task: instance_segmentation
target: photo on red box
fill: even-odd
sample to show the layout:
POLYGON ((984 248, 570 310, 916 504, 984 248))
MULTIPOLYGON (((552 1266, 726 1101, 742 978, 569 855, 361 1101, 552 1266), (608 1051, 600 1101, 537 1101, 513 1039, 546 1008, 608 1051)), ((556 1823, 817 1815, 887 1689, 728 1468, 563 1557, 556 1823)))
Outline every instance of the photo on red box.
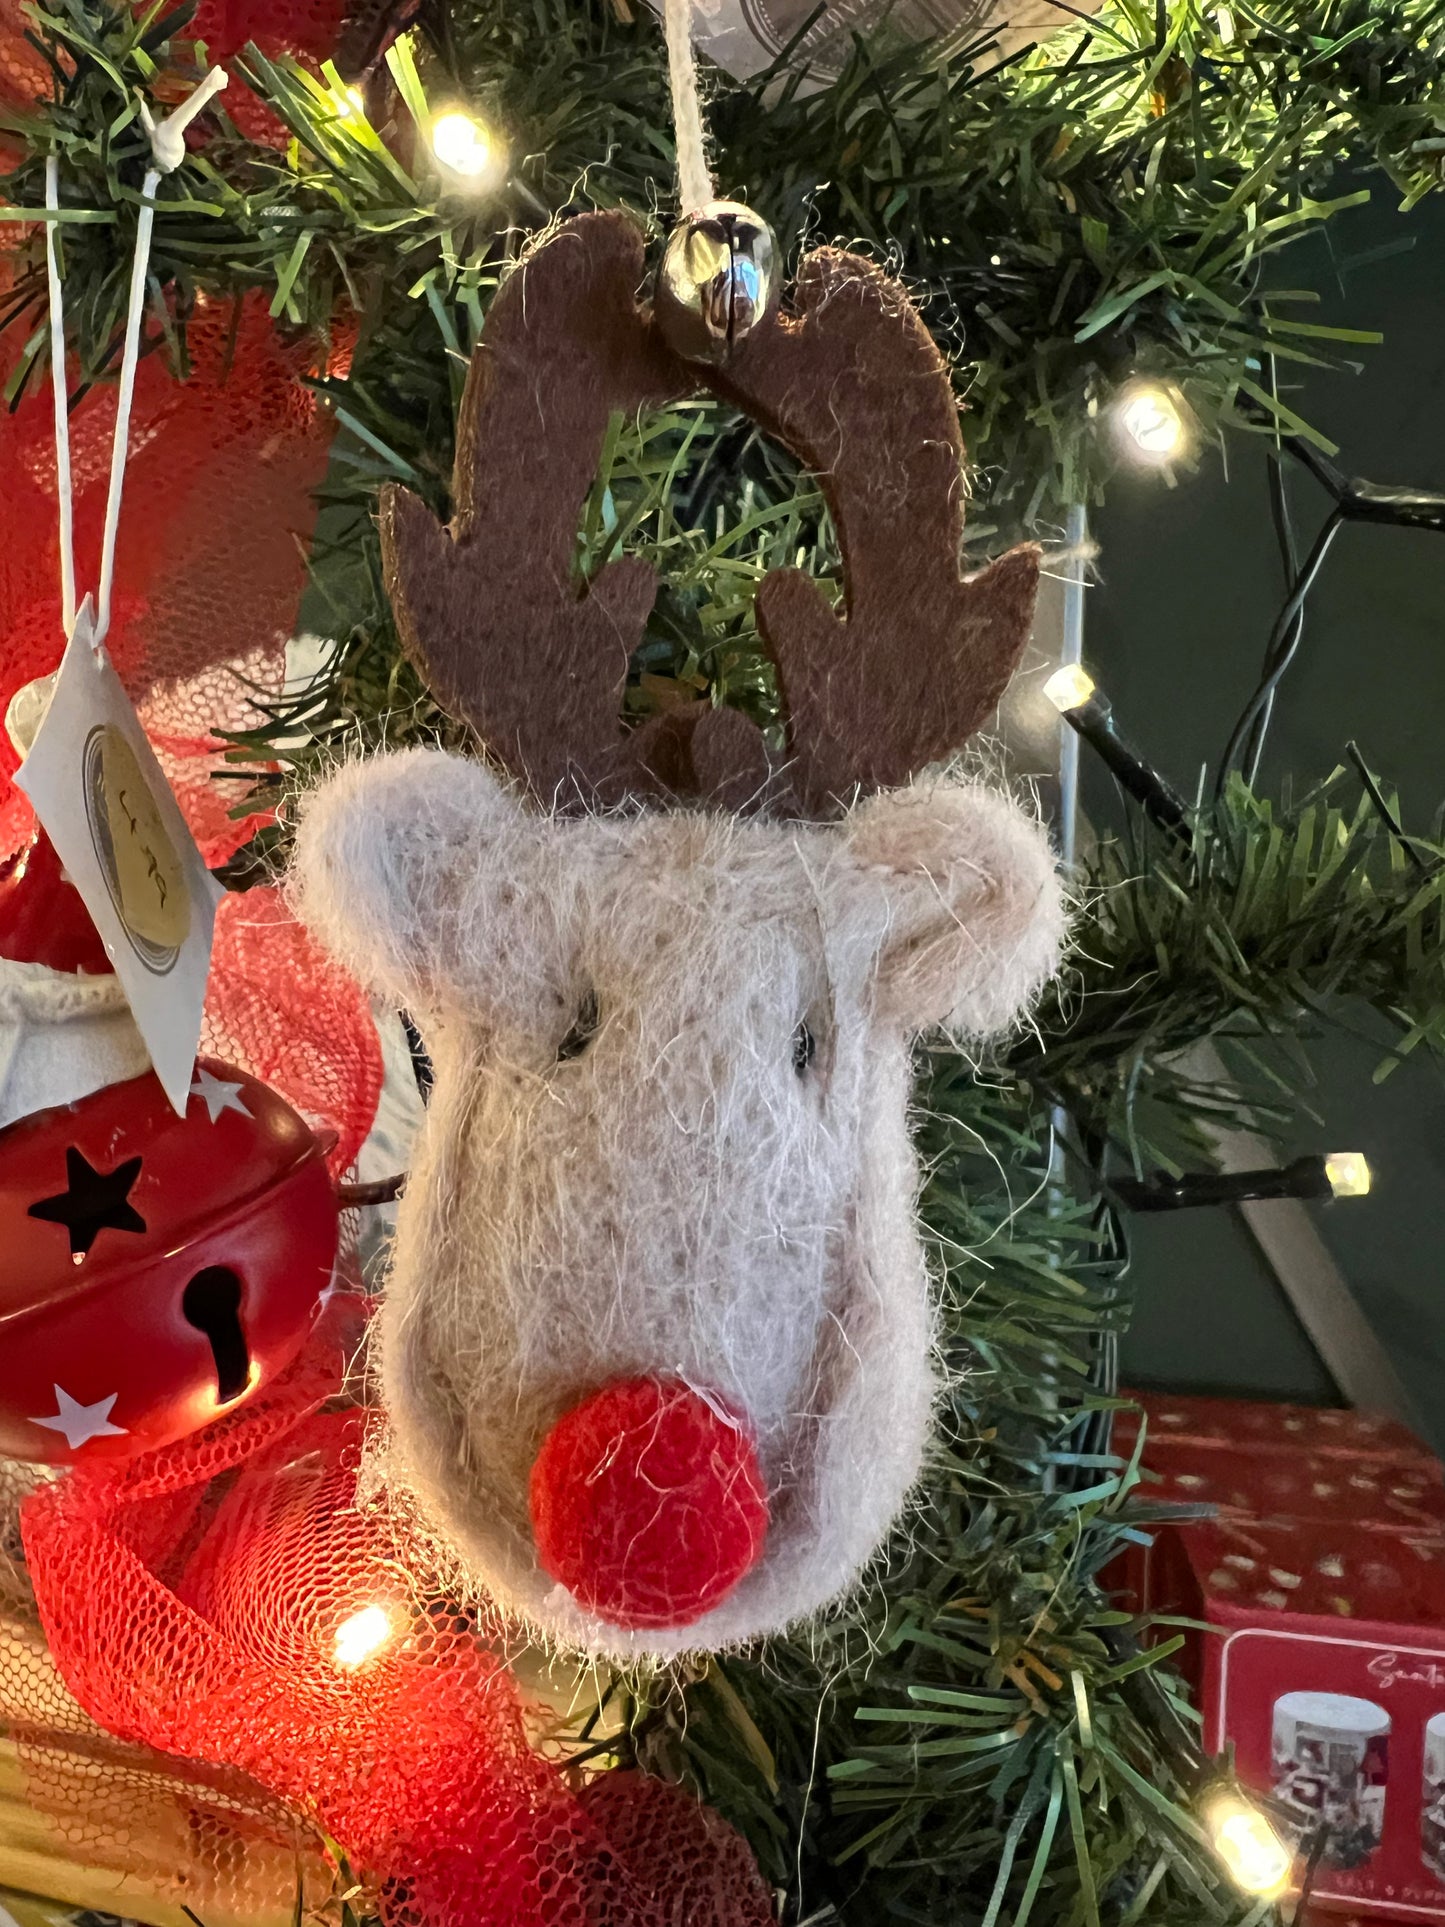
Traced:
POLYGON ((1329 1830, 1311 1898, 1322 1906, 1362 1906, 1382 1919, 1403 1922, 1445 1920, 1445 1630, 1421 1629, 1408 1644, 1401 1628, 1358 1626, 1358 1638, 1296 1624, 1230 1629, 1221 1641, 1207 1641, 1205 1664, 1206 1743, 1233 1742, 1241 1782, 1280 1801, 1301 1851, 1308 1851, 1322 1826, 1329 1830))
POLYGON ((1292 1691, 1274 1700, 1272 1740, 1273 1794, 1291 1817, 1296 1844, 1306 1850, 1322 1826, 1326 1831, 1324 1865, 1347 1869, 1365 1864, 1380 1844, 1383 1829, 1389 1755, 1390 1715, 1374 1702, 1336 1693, 1292 1691))
MULTIPOLYGON (((1297 1845, 1307 1852, 1323 1825, 1329 1834, 1311 1894, 1310 1927, 1345 1927, 1336 1910, 1346 1909, 1369 1921, 1445 1922, 1445 1552, 1438 1531, 1420 1535, 1369 1529, 1359 1521, 1268 1521, 1222 1516, 1214 1520, 1159 1526, 1114 1571, 1115 1598, 1127 1610, 1190 1621, 1176 1662, 1196 1693, 1208 1753, 1233 1747, 1241 1785, 1279 1803, 1297 1845)), ((1159 1637, 1180 1629, 1164 1622, 1159 1637)))
POLYGON ((1425 1731, 1421 1826, 1421 1847, 1423 1862, 1445 1888, 1445 1710, 1434 1715, 1427 1721, 1425 1731))

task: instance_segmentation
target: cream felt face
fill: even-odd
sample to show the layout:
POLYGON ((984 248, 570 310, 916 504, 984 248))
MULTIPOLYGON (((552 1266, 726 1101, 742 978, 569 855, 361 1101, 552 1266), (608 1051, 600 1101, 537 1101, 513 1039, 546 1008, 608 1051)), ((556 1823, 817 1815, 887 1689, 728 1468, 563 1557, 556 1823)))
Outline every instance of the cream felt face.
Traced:
POLYGON ((479 764, 423 750, 342 769, 310 799, 298 836, 294 883, 301 915, 347 965, 418 1019, 435 1061, 436 1084, 398 1220, 396 1259, 379 1321, 383 1388, 390 1418, 384 1470, 408 1489, 471 1580, 557 1638, 616 1655, 709 1649, 783 1628, 847 1591, 888 1532, 921 1466, 933 1394, 929 1291, 915 1224, 916 1172, 906 1129, 911 1037, 936 1023, 979 1036, 1009 1023, 1053 968, 1063 925, 1045 834, 1013 800, 972 784, 943 783, 874 795, 836 824, 790 824, 696 812, 544 818, 479 764), (642 1378, 686 1386, 750 1437, 766 1501, 766 1536, 744 1573, 700 1613, 668 1625, 623 1624, 582 1606, 538 1561, 528 1483, 551 1428, 603 1386, 642 1378))

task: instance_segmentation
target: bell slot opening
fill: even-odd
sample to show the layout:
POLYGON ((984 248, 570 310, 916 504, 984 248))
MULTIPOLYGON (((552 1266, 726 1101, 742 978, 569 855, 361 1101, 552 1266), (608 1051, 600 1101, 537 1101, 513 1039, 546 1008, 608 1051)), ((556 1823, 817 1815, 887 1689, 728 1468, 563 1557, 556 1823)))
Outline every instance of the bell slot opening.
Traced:
POLYGON ((186 1320, 205 1335, 211 1347, 216 1372, 219 1403, 225 1404, 241 1396, 249 1386, 250 1358, 240 1315, 242 1285, 234 1271, 215 1265, 198 1272, 186 1286, 181 1307, 186 1320))

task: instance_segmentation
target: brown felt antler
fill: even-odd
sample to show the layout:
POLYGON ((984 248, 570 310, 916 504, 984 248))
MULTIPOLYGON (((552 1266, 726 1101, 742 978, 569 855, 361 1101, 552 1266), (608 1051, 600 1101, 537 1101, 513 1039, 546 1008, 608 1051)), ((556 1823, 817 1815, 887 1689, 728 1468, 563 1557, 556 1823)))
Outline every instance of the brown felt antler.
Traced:
POLYGON ((947 364, 902 288, 860 256, 823 249, 805 259, 795 289, 796 318, 780 317, 715 374, 712 382, 817 473, 839 534, 845 588, 841 615, 810 576, 793 569, 770 572, 757 593, 757 619, 776 662, 787 720, 792 786, 804 815, 824 815, 851 791, 895 786, 962 746, 996 707, 1029 636, 1039 573, 1037 549, 1020 547, 970 581, 959 576, 964 519, 963 444, 947 364))
POLYGON ((595 227, 573 223, 536 252, 498 293, 473 356, 460 412, 451 529, 442 528, 418 498, 394 488, 382 495, 381 534, 386 578, 403 643, 441 703, 472 726, 492 754, 547 802, 572 788, 609 797, 632 776, 620 703, 630 656, 640 641, 656 590, 654 571, 638 557, 613 561, 580 593, 575 580, 578 516, 594 477, 611 411, 661 406, 679 389, 676 365, 642 325, 633 299, 642 271, 642 246, 629 227, 613 226, 619 245, 599 246, 595 227))
POLYGON ((963 520, 962 445, 946 364, 901 289, 861 257, 824 250, 803 263, 796 315, 766 323, 724 370, 681 363, 663 344, 635 297, 644 270, 640 236, 624 215, 595 213, 568 223, 513 274, 494 300, 470 370, 461 412, 450 530, 403 490, 383 495, 381 522, 386 577, 403 642, 435 692, 542 801, 694 794, 736 809, 766 801, 811 816, 832 815, 854 789, 896 784, 963 744, 997 702, 1028 635, 1038 571, 1036 550, 1018 549, 970 582, 958 574, 963 520), (839 533, 844 565, 843 614, 799 571, 772 572, 758 591, 758 623, 777 661, 788 721, 789 764, 778 780, 758 729, 737 711, 703 708, 670 712, 629 733, 620 720, 626 673, 657 592, 654 570, 638 557, 611 562, 587 585, 576 581, 577 528, 612 413, 660 406, 705 386, 732 399, 818 473, 839 533))

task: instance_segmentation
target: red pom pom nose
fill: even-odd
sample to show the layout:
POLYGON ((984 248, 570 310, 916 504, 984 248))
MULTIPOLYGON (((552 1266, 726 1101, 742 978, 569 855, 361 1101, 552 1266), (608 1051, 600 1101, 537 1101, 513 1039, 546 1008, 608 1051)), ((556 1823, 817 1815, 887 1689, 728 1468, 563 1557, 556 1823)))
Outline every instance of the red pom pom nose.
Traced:
POLYGON ((530 1479, 530 1503, 539 1561, 583 1606, 618 1626, 637 1629, 685 1626, 721 1602, 760 1557, 767 1528, 768 1503, 752 1439, 744 1426, 683 1383, 645 1378, 614 1383, 591 1395, 556 1422, 539 1451, 530 1479))

